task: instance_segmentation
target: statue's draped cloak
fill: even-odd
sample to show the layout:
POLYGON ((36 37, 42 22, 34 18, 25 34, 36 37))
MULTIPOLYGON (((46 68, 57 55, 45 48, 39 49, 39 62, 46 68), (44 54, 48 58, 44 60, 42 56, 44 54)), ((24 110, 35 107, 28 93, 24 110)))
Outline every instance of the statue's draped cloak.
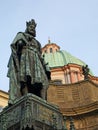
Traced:
POLYGON ((47 87, 48 80, 46 75, 45 72, 42 62, 41 53, 41 45, 34 37, 30 35, 25 33, 19 32, 16 36, 11 45, 12 54, 11 54, 8 65, 8 72, 7 76, 8 76, 10 80, 10 84, 9 97, 9 103, 13 103, 15 100, 16 99, 21 96, 20 91, 20 83, 21 81, 26 82, 27 78, 27 76, 30 76, 31 78, 31 84, 38 83, 42 83, 44 87, 47 87), (17 55, 17 44, 19 40, 22 40, 25 44, 25 46, 23 46, 21 54, 21 58, 20 63, 17 55))

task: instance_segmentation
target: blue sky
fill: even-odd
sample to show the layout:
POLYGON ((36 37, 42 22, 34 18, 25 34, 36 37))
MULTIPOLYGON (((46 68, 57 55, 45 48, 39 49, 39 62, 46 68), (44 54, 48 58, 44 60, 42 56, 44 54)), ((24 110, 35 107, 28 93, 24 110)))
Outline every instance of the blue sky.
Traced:
POLYGON ((37 34, 36 38, 41 44, 43 47, 48 41, 49 36, 51 40, 51 42, 58 44, 61 48, 61 50, 65 50, 69 52, 73 55, 82 60, 87 64, 94 74, 96 76, 98 76, 98 62, 97 58, 98 42, 98 0, 11 0, 5 1, 7 0, 1 0, 0 3, 0 46, 1 44, 0 51, 0 89, 5 90, 3 91, 8 91, 9 87, 9 81, 7 77, 6 78, 7 72, 7 65, 10 55, 11 51, 10 49, 10 45, 18 31, 25 31, 25 23, 33 18, 34 20, 35 18, 37 25, 37 29, 36 27, 37 34))

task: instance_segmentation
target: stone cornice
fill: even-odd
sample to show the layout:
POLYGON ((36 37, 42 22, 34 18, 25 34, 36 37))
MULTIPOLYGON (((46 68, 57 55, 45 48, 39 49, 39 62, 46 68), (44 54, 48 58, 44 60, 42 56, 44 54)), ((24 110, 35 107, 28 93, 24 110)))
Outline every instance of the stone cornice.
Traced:
POLYGON ((85 106, 74 108, 68 108, 64 109, 66 108, 62 109, 61 107, 61 113, 62 111, 63 115, 69 116, 73 116, 77 115, 86 114, 91 112, 98 111, 98 101, 97 101, 93 103, 85 106))

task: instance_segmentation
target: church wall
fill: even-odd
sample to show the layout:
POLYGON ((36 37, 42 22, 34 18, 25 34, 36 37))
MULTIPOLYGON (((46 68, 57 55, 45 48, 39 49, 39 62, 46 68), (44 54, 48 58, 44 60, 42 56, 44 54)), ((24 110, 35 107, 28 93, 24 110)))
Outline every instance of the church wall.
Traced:
POLYGON ((61 80, 62 84, 64 84, 65 83, 64 72, 62 69, 63 68, 58 68, 51 70, 51 80, 61 80))
MULTIPOLYGON (((60 108, 61 106, 62 110, 66 108, 66 109, 74 107, 76 108, 85 106, 86 105, 92 104, 93 102, 93 106, 98 100, 98 88, 95 84, 91 83, 89 82, 91 81, 81 81, 81 82, 73 84, 65 85, 58 85, 50 84, 50 87, 48 89, 48 98, 47 96, 48 101, 52 102, 52 101, 56 103, 54 104, 61 105, 60 108)), ((82 112, 82 108, 81 111, 78 113, 82 112)), ((89 109, 91 109, 90 106, 89 109)), ((75 114, 74 111, 73 114, 75 114)), ((65 113, 67 112, 66 110, 65 113)))
POLYGON ((98 87, 90 81, 81 81, 81 82, 69 85, 53 85, 53 83, 50 84, 50 86, 48 90, 48 101, 59 106, 61 111, 63 114, 63 115, 67 117, 67 125, 69 128, 69 117, 72 116, 74 120, 74 123, 77 129, 78 130, 95 130, 92 128, 98 128, 97 124, 98 124, 98 91, 98 87))
POLYGON ((77 82, 83 80, 84 78, 80 69, 81 67, 77 65, 67 65, 65 66, 56 68, 52 68, 51 71, 51 79, 53 80, 57 80, 58 79, 62 81, 62 84, 68 84, 77 82))
MULTIPOLYGON (((96 112, 92 112, 94 113, 84 114, 73 117, 73 120, 76 130, 98 130, 98 113, 96 112)), ((69 130, 70 130, 70 124, 69 117, 66 117, 66 125, 68 129, 69 130)))

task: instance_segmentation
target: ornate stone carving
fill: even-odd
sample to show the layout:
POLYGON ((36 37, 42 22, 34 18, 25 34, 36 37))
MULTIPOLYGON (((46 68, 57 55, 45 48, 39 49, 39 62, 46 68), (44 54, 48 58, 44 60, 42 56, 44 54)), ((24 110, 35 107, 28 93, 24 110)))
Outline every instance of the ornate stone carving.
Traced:
POLYGON ((6 109, 2 111, 0 117, 1 122, 0 123, 1 128, 0 130, 14 130, 15 127, 16 129, 16 125, 17 123, 17 128, 21 129, 19 130, 24 130, 28 127, 32 130, 34 127, 34 130, 40 130, 44 128, 44 130, 50 130, 51 127, 51 130, 55 128, 57 130, 62 130, 62 124, 63 120, 62 115, 59 110, 58 107, 50 104, 46 101, 38 97, 33 95, 34 94, 27 94, 18 100, 13 106, 5 108, 6 109))

